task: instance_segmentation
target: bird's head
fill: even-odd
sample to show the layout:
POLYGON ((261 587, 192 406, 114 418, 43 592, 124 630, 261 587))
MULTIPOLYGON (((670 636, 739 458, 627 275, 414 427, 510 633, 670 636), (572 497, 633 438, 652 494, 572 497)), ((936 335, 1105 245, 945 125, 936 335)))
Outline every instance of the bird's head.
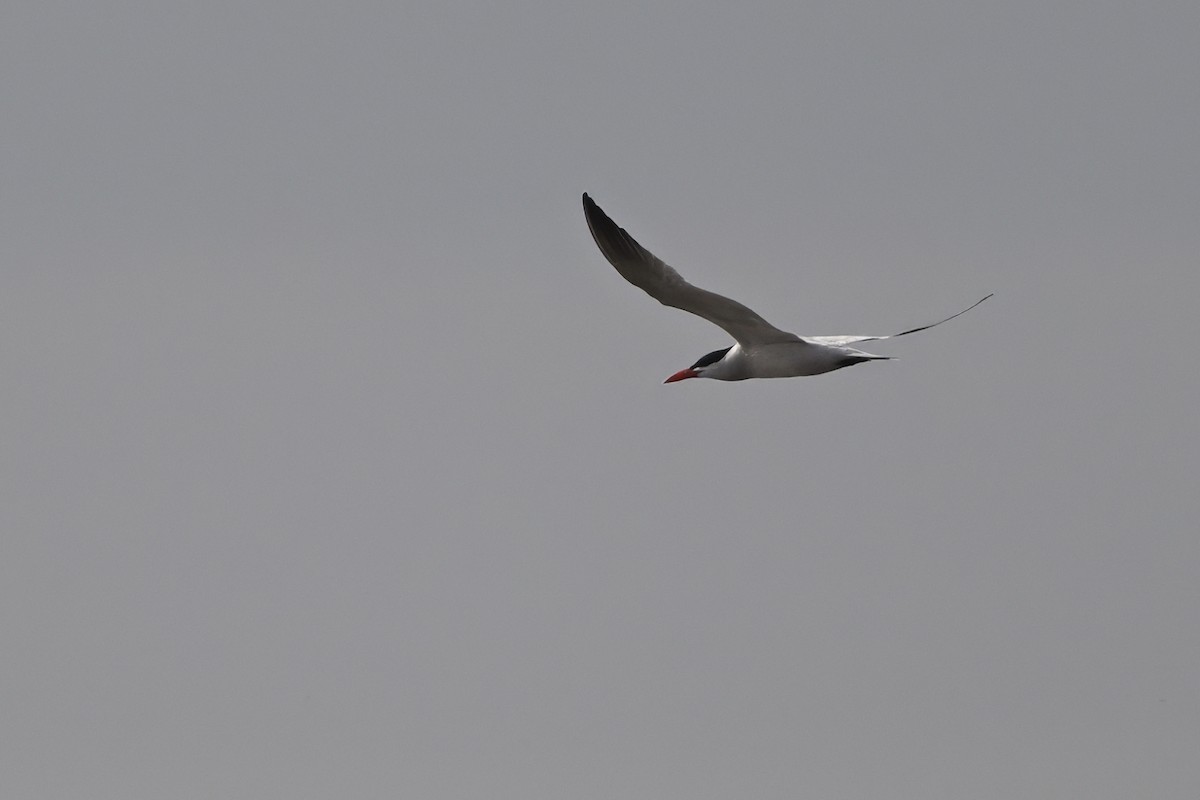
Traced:
POLYGON ((732 348, 728 347, 723 349, 711 352, 702 357, 690 367, 673 374, 666 379, 663 383, 671 383, 690 378, 703 377, 715 377, 710 374, 706 374, 715 368, 718 363, 722 361, 732 348))

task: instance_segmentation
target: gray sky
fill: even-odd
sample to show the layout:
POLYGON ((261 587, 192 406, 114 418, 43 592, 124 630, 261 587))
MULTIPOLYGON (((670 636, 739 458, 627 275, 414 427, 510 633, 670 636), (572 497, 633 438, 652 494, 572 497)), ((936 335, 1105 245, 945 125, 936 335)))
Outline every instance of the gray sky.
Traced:
POLYGON ((1200 7, 1193 2, 838 2, 818 3, 9 3, 0 15, 0 426, 0 664, 0 795, 17 798, 1195 798, 1200 791, 1200 591, 1197 261, 1200 250, 1200 7), (935 320, 994 290, 995 299, 942 328, 874 348, 900 359, 802 380, 660 383, 728 339, 717 327, 655 303, 619 278, 591 243, 578 202, 582 191, 695 283, 743 300, 779 326, 804 334, 886 333, 935 320))

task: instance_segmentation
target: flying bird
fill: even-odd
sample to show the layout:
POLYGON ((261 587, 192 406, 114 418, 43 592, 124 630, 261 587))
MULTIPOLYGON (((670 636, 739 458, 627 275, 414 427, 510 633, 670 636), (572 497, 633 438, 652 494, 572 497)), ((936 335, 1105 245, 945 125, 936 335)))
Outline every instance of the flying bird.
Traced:
POLYGON ((726 331, 736 341, 732 346, 706 354, 689 367, 668 376, 665 383, 700 377, 727 381, 817 375, 867 361, 886 360, 890 357, 870 354, 849 346, 860 342, 893 338, 929 329, 966 313, 992 296, 988 295, 962 311, 937 322, 890 335, 798 336, 775 327, 754 311, 736 301, 690 284, 673 268, 644 248, 629 234, 610 219, 585 192, 582 198, 585 217, 594 240, 605 257, 625 279, 663 304, 698 315, 726 331))

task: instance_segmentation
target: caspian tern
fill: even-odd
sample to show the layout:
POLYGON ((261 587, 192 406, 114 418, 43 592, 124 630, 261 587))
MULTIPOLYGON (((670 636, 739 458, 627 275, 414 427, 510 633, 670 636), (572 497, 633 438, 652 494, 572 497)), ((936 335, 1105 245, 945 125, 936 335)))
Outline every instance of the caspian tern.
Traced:
POLYGON ((887 360, 891 357, 870 354, 848 346, 860 342, 893 338, 929 329, 964 314, 992 296, 988 295, 962 311, 937 322, 890 335, 800 336, 776 328, 759 315, 739 302, 689 284, 677 271, 644 248, 605 214, 585 192, 582 199, 586 220, 594 240, 605 257, 625 279, 663 304, 695 314, 715 324, 733 337, 735 345, 706 354, 689 367, 670 375, 664 383, 699 377, 728 381, 817 375, 867 361, 887 360))

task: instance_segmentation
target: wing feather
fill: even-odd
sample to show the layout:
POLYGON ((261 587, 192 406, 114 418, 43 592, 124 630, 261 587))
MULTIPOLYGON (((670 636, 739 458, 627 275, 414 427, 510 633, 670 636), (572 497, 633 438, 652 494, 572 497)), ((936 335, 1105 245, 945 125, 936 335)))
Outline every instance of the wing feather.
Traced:
POLYGON ((839 336, 809 336, 803 337, 806 341, 825 345, 842 346, 862 342, 895 338, 930 329, 949 321, 971 310, 993 296, 994 293, 986 296, 965 309, 942 320, 894 334, 889 335, 839 336))
POLYGON ((739 302, 690 284, 673 268, 649 252, 607 216, 585 192, 582 199, 586 219, 593 238, 604 256, 626 280, 663 304, 695 314, 722 328, 744 347, 782 342, 798 342, 802 340, 794 334, 776 328, 755 312, 739 302))

